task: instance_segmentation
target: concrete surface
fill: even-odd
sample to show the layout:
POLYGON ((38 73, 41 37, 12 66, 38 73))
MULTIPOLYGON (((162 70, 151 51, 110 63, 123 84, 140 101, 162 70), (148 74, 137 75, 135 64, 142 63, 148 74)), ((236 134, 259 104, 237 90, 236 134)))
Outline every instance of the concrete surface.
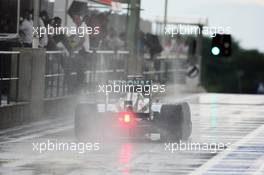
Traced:
MULTIPOLYGON (((165 144, 153 140, 158 139, 157 135, 151 135, 152 141, 148 140, 142 141, 117 140, 110 143, 101 143, 99 150, 88 151, 82 154, 75 151, 45 151, 41 153, 38 151, 34 150, 33 143, 47 143, 47 141, 68 143, 75 142, 73 126, 73 120, 71 116, 67 119, 64 118, 33 123, 0 131, 0 174, 16 175, 33 175, 37 174, 44 175, 50 174, 57 175, 61 175, 66 174, 70 175, 105 174, 140 174, 162 175, 167 174, 185 174, 228 175, 260 175, 264 174, 263 162, 264 158, 264 107, 264 96, 238 95, 214 94, 196 94, 182 99, 181 100, 187 100, 190 104, 192 113, 193 131, 191 138, 185 143, 199 143, 203 145, 215 143, 230 143, 230 147, 228 147, 224 150, 213 153, 214 146, 209 150, 183 150, 185 151, 168 150, 165 144)), ((161 101, 173 103, 180 100, 172 95, 171 97, 161 101)))

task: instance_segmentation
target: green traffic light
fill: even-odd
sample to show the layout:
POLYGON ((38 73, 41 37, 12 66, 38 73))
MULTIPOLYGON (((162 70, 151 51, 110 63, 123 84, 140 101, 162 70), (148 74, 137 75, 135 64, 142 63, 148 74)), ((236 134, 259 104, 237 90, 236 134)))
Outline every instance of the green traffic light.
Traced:
POLYGON ((220 49, 219 48, 215 46, 215 48, 214 46, 211 50, 212 54, 216 56, 220 54, 220 49))

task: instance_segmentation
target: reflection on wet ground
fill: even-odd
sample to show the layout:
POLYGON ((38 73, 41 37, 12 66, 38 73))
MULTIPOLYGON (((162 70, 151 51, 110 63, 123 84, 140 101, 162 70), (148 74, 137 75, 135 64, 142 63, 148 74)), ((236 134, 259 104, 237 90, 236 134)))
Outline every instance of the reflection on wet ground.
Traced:
MULTIPOLYGON (((195 143, 232 143, 232 149, 213 154, 208 151, 202 151, 192 150, 169 152, 165 150, 164 143, 149 141, 131 141, 125 140, 106 143, 101 143, 99 151, 92 151, 82 154, 72 151, 48 151, 41 154, 33 151, 32 142, 45 142, 49 139, 56 139, 65 142, 75 142, 73 131, 73 123, 72 119, 40 122, 26 126, 0 131, 0 174, 20 174, 18 175, 53 174, 59 175, 66 174, 72 175, 87 174, 164 174, 188 174, 192 172, 195 174, 237 174, 264 174, 263 169, 264 142, 263 135, 264 131, 263 127, 264 123, 264 100, 263 96, 206 94, 201 94, 184 99, 190 102, 192 114, 193 130, 193 134, 189 141, 195 143)), ((169 102, 177 101, 172 97, 165 100, 169 102)))

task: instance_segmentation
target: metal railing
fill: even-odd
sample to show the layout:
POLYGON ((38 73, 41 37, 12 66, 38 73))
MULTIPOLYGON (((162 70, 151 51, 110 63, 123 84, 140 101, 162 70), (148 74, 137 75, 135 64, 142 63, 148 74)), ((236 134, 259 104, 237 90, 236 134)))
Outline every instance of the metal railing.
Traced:
POLYGON ((144 58, 144 69, 143 74, 146 79, 151 79, 157 82, 162 83, 172 82, 173 83, 185 83, 186 70, 187 60, 184 58, 167 57, 158 57, 154 59, 146 58, 144 58))
POLYGON ((19 66, 20 56, 20 52, 16 51, 0 51, 0 106, 2 105, 9 104, 13 102, 18 102, 18 93, 19 75, 19 66))
POLYGON ((45 72, 46 70, 45 77, 45 97, 63 96, 63 95, 67 94, 67 88, 65 84, 65 76, 64 71, 66 68, 64 67, 69 66, 66 64, 68 64, 66 59, 67 59, 65 52, 61 51, 47 51, 46 54, 46 61, 45 72))
MULTIPOLYGON (((78 90, 83 89, 91 91, 95 90, 97 85, 105 82, 110 79, 115 79, 119 80, 126 79, 127 73, 127 63, 129 52, 125 51, 98 50, 96 51, 91 51, 87 53, 74 53, 70 56, 66 55, 66 53, 62 51, 46 51, 46 59, 44 80, 45 82, 45 89, 44 94, 45 98, 61 97, 73 94, 78 90)), ((0 51, 0 105, 8 104, 18 102, 19 84, 19 72, 20 52, 16 51, 0 51)), ((172 65, 173 59, 158 59, 151 60, 145 59, 143 75, 147 78, 155 80, 158 82, 166 83, 173 74, 185 74, 184 69, 179 69, 172 65)))
POLYGON ((45 98, 58 97, 74 94, 77 91, 83 88, 87 89, 92 91, 96 85, 109 79, 124 79, 126 74, 127 61, 128 51, 96 50, 98 51, 91 51, 83 53, 76 52, 69 56, 67 56, 65 52, 61 51, 46 51, 46 64, 45 87, 45 98))
POLYGON ((93 79, 98 83, 105 82, 109 79, 119 79, 121 80, 126 78, 127 63, 128 57, 129 52, 127 51, 96 51, 95 54, 95 60, 96 58, 95 65, 96 65, 94 70, 93 68, 93 72, 90 72, 94 75, 93 79))

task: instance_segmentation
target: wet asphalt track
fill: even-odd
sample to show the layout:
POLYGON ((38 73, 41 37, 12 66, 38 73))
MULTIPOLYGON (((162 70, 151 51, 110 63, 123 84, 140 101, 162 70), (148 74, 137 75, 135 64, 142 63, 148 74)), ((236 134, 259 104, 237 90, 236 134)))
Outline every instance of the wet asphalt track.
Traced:
MULTIPOLYGON (((264 96, 205 94, 200 94, 185 98, 190 104, 192 113, 193 131, 192 138, 186 143, 197 143, 202 145, 216 143, 228 143, 232 144, 230 149, 215 153, 211 150, 189 150, 179 151, 168 149, 165 144, 155 141, 142 140, 138 141, 121 140, 105 143, 100 143, 100 150, 87 151, 82 154, 75 151, 45 151, 42 153, 33 149, 33 143, 47 143, 47 141, 68 143, 75 142, 73 130, 73 120, 70 118, 44 121, 0 131, 0 175, 33 175, 37 174, 46 175, 61 175, 65 174, 70 175, 96 175, 111 174, 115 175, 122 174, 158 174, 162 175, 171 174, 190 174, 194 175, 198 174, 213 175, 264 175, 264 96)), ((175 98, 172 97, 164 102, 176 102, 175 98)), ((151 139, 155 140, 159 135, 152 135, 151 139)))

